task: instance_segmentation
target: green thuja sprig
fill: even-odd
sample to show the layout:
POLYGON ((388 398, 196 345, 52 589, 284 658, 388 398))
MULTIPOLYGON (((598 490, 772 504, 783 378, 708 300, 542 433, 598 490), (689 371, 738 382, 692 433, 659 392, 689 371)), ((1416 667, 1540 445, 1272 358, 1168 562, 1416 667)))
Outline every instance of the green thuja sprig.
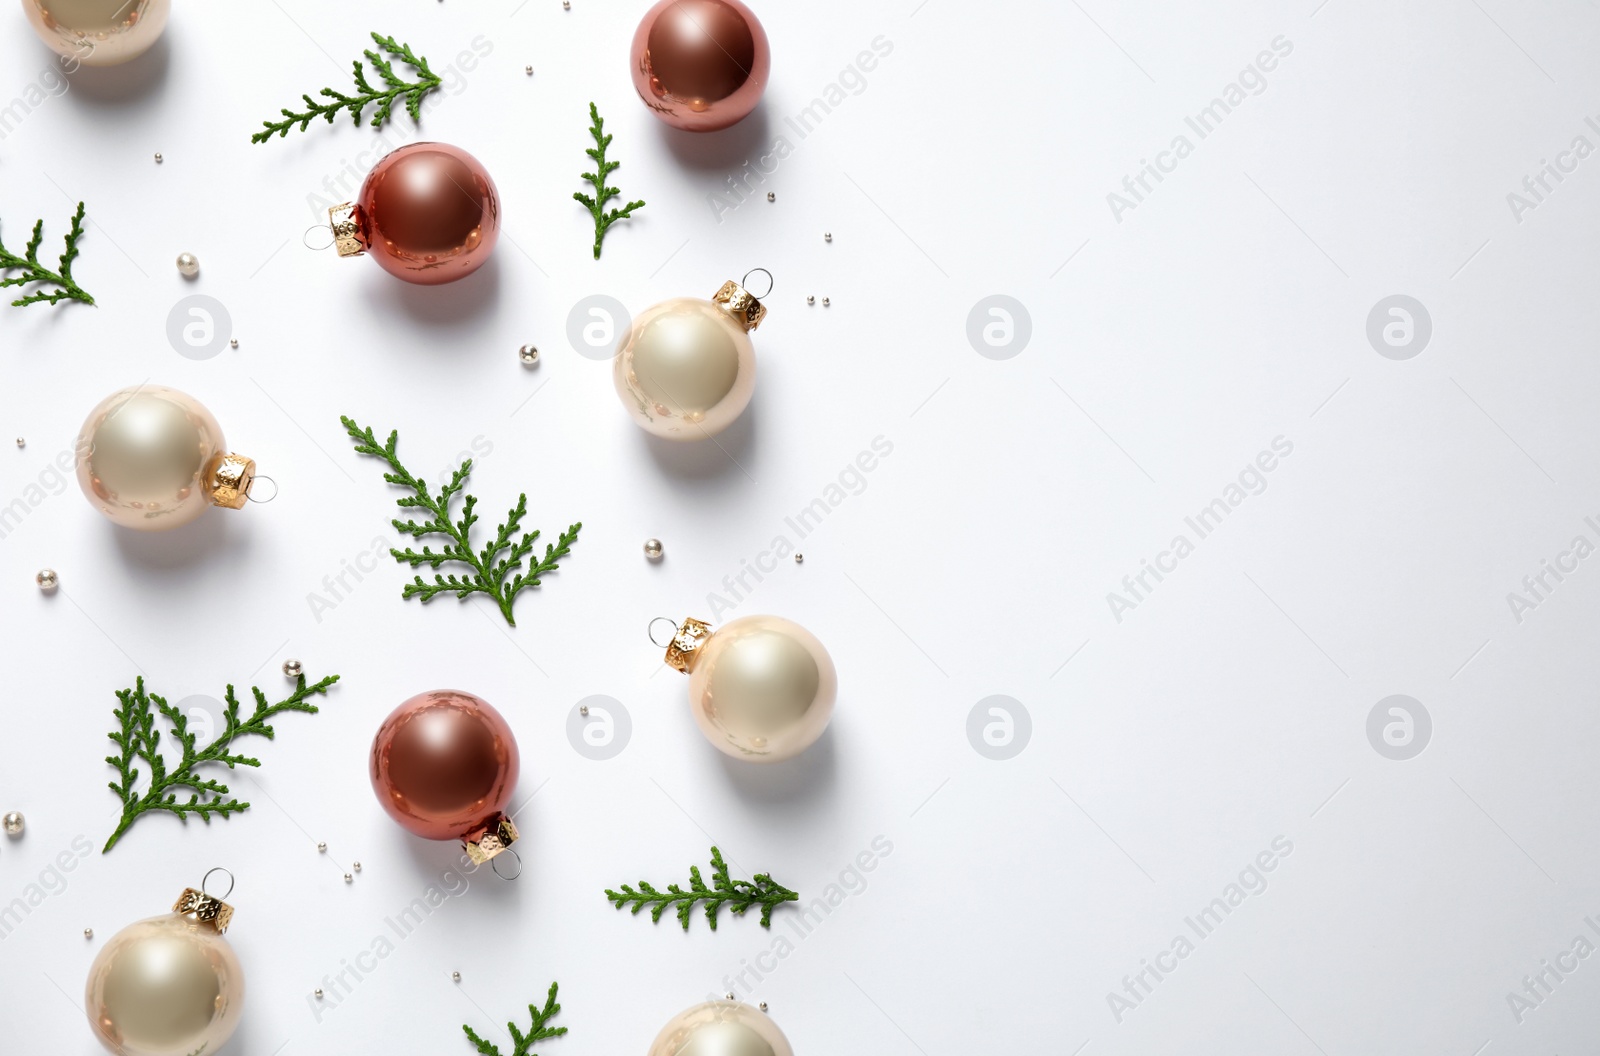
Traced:
POLYGON ((669 906, 676 905, 676 916, 683 929, 688 931, 692 910, 696 903, 703 902, 706 916, 713 931, 717 928, 719 911, 726 904, 735 915, 742 915, 754 905, 761 905, 760 924, 769 929, 771 916, 776 905, 800 899, 798 894, 774 882, 768 874, 756 874, 752 881, 732 881, 718 847, 711 847, 712 886, 706 885, 697 866, 691 866, 689 890, 684 890, 679 884, 670 884, 664 893, 645 881, 639 881, 639 890, 624 884, 620 891, 606 890, 606 897, 619 909, 629 905, 634 916, 649 905, 652 921, 658 922, 669 906))
MULTIPOLYGON (((512 1056, 537 1056, 531 1053, 531 1046, 540 1041, 564 1035, 569 1031, 566 1027, 550 1028, 547 1023, 562 1010, 560 1004, 556 1002, 558 984, 552 981, 543 1010, 531 1003, 528 1007, 533 1022, 525 1035, 514 1023, 507 1023, 507 1028, 513 1040, 514 1046, 512 1056)), ((499 1048, 474 1032, 470 1026, 463 1025, 463 1031, 481 1056, 502 1056, 499 1048)))
POLYGON ((78 286, 72 275, 71 265, 79 254, 78 243, 84 233, 85 205, 80 201, 65 240, 65 249, 59 260, 56 271, 50 271, 39 262, 38 253, 43 237, 43 219, 37 221, 23 257, 16 256, 0 242, 0 272, 21 271, 20 275, 0 275, 0 288, 19 287, 35 283, 53 285, 59 288, 48 292, 37 290, 11 302, 13 308, 41 302, 52 304, 68 299, 91 305, 95 304, 94 298, 78 286))
POLYGON ((107 736, 121 749, 118 755, 107 756, 105 761, 118 771, 122 781, 107 784, 123 803, 122 820, 101 851, 107 853, 143 813, 166 810, 186 822, 192 814, 209 824, 212 815, 227 817, 247 810, 251 804, 229 798, 230 788, 215 778, 201 776, 196 769, 205 764, 260 767, 259 760, 229 751, 234 740, 251 734, 273 740, 276 731, 266 720, 284 712, 318 713, 319 707, 307 702, 310 696, 324 694, 340 677, 333 674, 310 686, 303 674, 298 677, 295 690, 287 699, 271 705, 260 689, 253 687, 254 711, 243 718, 232 684, 227 687, 223 731, 207 746, 197 747, 195 735, 188 730, 188 716, 161 696, 146 692, 142 677, 137 678, 135 688, 116 692, 121 707, 113 710, 119 726, 107 736), (155 726, 157 712, 165 719, 182 755, 170 771, 160 748, 161 735, 155 726), (150 780, 142 795, 135 787, 141 775, 135 764, 142 759, 150 769, 150 780), (178 798, 182 790, 190 791, 187 799, 178 798))
POLYGON ((586 206, 593 216, 596 230, 593 252, 594 259, 600 259, 603 239, 609 227, 618 220, 628 218, 636 209, 643 208, 646 203, 642 200, 630 202, 620 209, 613 208, 608 212, 603 208, 608 201, 621 195, 621 191, 606 184, 607 176, 621 166, 620 162, 608 161, 605 155, 613 137, 604 133, 604 123, 592 101, 590 107, 592 123, 590 132, 597 144, 596 148, 586 148, 585 152, 595 163, 597 171, 583 173, 579 178, 589 181, 596 189, 593 197, 581 192, 574 192, 574 199, 586 206))
POLYGON ((541 531, 525 532, 516 543, 511 542, 528 510, 525 492, 492 539, 480 552, 474 552, 470 539, 471 529, 478 519, 474 511, 477 499, 469 494, 464 497, 460 521, 451 520, 450 508, 472 469, 472 460, 464 460, 435 499, 426 483, 416 478, 397 460, 397 432, 392 431, 386 444, 380 444, 370 428, 362 429, 351 418, 340 416, 358 453, 383 459, 393 470, 384 474, 385 481, 408 488, 414 493, 396 499, 402 509, 420 509, 431 515, 426 521, 392 519, 394 529, 415 538, 443 536, 447 541, 439 552, 425 545, 421 552, 391 548, 391 556, 414 569, 425 565, 436 571, 446 563, 466 565, 470 575, 435 575, 431 584, 418 575, 403 588, 402 598, 418 597, 425 603, 444 593, 454 593, 459 600, 483 592, 496 602, 509 625, 514 626, 513 607, 517 594, 526 589, 540 586, 543 574, 557 570, 578 536, 583 523, 572 524, 555 545, 547 544, 543 560, 529 559, 541 531), (522 570, 524 560, 531 560, 528 569, 522 570))
POLYGON ((322 116, 330 125, 341 111, 349 110, 354 123, 359 126, 366 106, 377 104, 369 124, 374 128, 381 127, 390 119, 396 100, 404 96, 406 110, 415 122, 420 120, 422 102, 427 95, 441 87, 442 79, 431 71, 426 58, 416 56, 410 47, 373 31, 372 39, 388 55, 405 63, 417 71, 418 81, 409 83, 395 74, 392 63, 374 50, 365 50, 364 55, 376 69, 385 87, 380 88, 370 85, 360 59, 352 62, 357 94, 348 95, 330 88, 323 88, 318 99, 308 94, 302 96, 307 109, 301 113, 285 108, 281 110, 284 120, 263 122, 264 129, 252 135, 252 143, 263 143, 275 136, 285 138, 296 124, 303 133, 315 118, 322 116))

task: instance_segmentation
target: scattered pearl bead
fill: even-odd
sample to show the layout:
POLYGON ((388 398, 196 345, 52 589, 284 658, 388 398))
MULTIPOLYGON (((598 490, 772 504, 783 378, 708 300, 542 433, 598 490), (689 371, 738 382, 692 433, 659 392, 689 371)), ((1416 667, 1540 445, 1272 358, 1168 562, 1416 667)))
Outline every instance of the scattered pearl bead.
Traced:
POLYGON ((230 340, 230 347, 235 350, 239 348, 239 340, 235 338, 230 340))
POLYGON ((522 346, 519 350, 519 359, 524 366, 532 366, 537 364, 539 360, 539 351, 536 346, 530 344, 522 346))
POLYGON ((534 69, 532 65, 527 65, 525 68, 525 72, 527 76, 532 76, 534 72, 534 69))
POLYGON ((803 553, 799 553, 797 552, 794 556, 794 560, 796 564, 800 564, 804 562, 804 557, 803 553))
POLYGON ((768 1011, 768 1005, 765 1001, 759 1002, 759 1009, 764 1013, 768 1011))
POLYGON ((831 243, 834 239, 830 231, 824 234, 824 239, 826 243, 831 243))
POLYGON ((732 992, 728 992, 726 996, 727 1001, 732 1001, 736 1000, 735 994, 732 992))
POLYGON ((589 712, 589 708, 585 705, 580 705, 580 715, 586 717, 588 716, 589 712))
POLYGON ((664 549, 663 545, 659 539, 652 538, 646 540, 643 547, 647 559, 654 561, 658 561, 663 557, 664 549))
POLYGON ((21 437, 16 437, 16 446, 19 448, 24 448, 26 443, 25 438, 21 437))
POLYGON ((353 883, 353 878, 352 874, 348 872, 342 875, 345 883, 349 884, 353 883))
MULTIPOLYGON (((285 676, 293 679, 301 676, 303 672, 303 665, 298 659, 288 659, 282 664, 282 669, 285 676)), ((319 844, 319 849, 324 846, 319 844)))
POLYGON ((162 153, 156 152, 154 155, 154 159, 155 163, 160 164, 164 162, 164 157, 162 153))
POLYGON ((36 583, 42 592, 49 593, 55 591, 59 585, 59 576, 53 569, 46 568, 41 570, 35 575, 36 583))
POLYGON ((93 939, 93 928, 85 928, 83 933, 85 939, 93 939))
POLYGON ((775 202, 776 198, 775 192, 768 192, 767 199, 770 203, 775 202))
POLYGON ((319 1000, 323 998, 325 992, 320 988, 314 989, 314 996, 319 1000))
POLYGON ((359 873, 363 867, 359 861, 354 861, 352 864, 353 871, 359 873))
POLYGON ((814 295, 808 295, 806 299, 808 306, 814 306, 816 299, 814 295))
POLYGON ((12 811, 5 814, 0 821, 6 835, 14 838, 22 835, 25 828, 25 818, 20 812, 12 811))
POLYGON ((326 853, 327 849, 327 845, 326 842, 318 842, 317 849, 319 853, 326 853))
POLYGON ((563 9, 570 11, 571 7, 570 0, 563 0, 563 9))
POLYGON ((197 258, 192 254, 186 252, 180 254, 176 261, 177 270, 186 278, 192 278, 198 276, 200 269, 200 264, 197 258))
POLYGON ((452 980, 459 983, 461 979, 461 973, 458 971, 452 971, 452 980))
POLYGON ((822 302, 824 307, 828 307, 831 303, 831 299, 825 296, 822 302))

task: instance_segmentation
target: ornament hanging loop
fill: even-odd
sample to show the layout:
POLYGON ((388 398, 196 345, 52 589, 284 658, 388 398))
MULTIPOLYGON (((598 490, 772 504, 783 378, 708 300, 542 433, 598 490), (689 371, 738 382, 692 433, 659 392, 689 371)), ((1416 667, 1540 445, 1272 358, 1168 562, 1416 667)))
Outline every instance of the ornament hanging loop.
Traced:
POLYGON ((758 294, 751 291, 753 296, 760 300, 770 296, 775 285, 775 281, 771 273, 767 269, 758 267, 747 272, 741 280, 740 284, 749 290, 749 275, 760 273, 768 278, 768 286, 765 292, 758 294))
POLYGON ((219 901, 225 900, 231 893, 235 884, 234 874, 229 870, 223 867, 214 867, 206 873, 202 880, 201 892, 209 898, 217 899, 219 901), (228 890, 220 895, 214 895, 207 891, 207 884, 211 876, 219 871, 227 875, 229 885, 228 890))
POLYGON ((665 617, 655 617, 648 626, 648 634, 651 642, 659 648, 666 648, 672 641, 677 632, 678 624, 675 620, 665 617), (666 623, 669 628, 668 642, 662 642, 657 639, 656 626, 661 623, 666 623))
POLYGON ((319 252, 325 251, 333 246, 336 240, 335 232, 330 224, 316 224, 307 229, 303 234, 302 241, 306 248, 319 252), (327 233, 327 241, 320 245, 314 245, 308 240, 312 231, 322 231, 327 233))
POLYGON ((273 501, 278 497, 279 491, 275 479, 268 476, 258 474, 253 476, 250 484, 246 491, 247 501, 258 504, 267 504, 273 501), (256 498, 254 492, 255 484, 262 480, 266 480, 272 485, 271 494, 265 499, 256 498))
POLYGON ((497 877, 505 881, 515 880, 520 876, 523 868, 520 856, 514 849, 507 848, 491 860, 491 869, 497 877), (509 875, 501 872, 500 865, 508 856, 515 861, 517 871, 509 875))

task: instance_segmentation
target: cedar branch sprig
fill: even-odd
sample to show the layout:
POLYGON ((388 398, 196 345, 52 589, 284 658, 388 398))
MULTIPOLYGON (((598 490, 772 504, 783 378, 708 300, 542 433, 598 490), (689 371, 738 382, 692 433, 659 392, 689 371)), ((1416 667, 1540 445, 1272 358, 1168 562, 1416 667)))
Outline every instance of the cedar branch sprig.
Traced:
POLYGON ((415 55, 410 46, 374 32, 371 39, 388 55, 405 63, 415 70, 419 79, 415 83, 406 81, 395 74, 392 63, 374 50, 364 50, 365 57, 376 69, 384 84, 382 88, 372 86, 359 59, 352 63, 357 92, 354 96, 329 88, 322 88, 319 100, 308 94, 301 96, 307 108, 303 113, 282 108, 283 121, 265 121, 263 130, 252 135, 252 143, 263 143, 275 136, 285 138, 296 124, 303 133, 315 118, 322 117, 331 125, 338 112, 349 110, 355 124, 360 126, 364 108, 376 103, 370 126, 377 129, 389 121, 396 100, 404 96, 406 110, 414 121, 420 121, 422 102, 427 95, 441 87, 442 79, 432 71, 426 58, 415 55))
POLYGON ((547 544, 543 559, 530 559, 540 530, 525 531, 520 540, 511 542, 528 510, 525 492, 483 550, 474 553, 469 534, 477 520, 475 495, 465 495, 459 521, 451 521, 451 503, 460 492, 474 464, 466 459, 434 498, 426 482, 416 478, 397 460, 397 431, 392 431, 386 444, 380 444, 370 428, 362 429, 350 417, 340 416, 358 453, 383 459, 393 470, 384 474, 385 481, 408 488, 414 493, 395 500, 402 509, 421 509, 431 515, 426 521, 392 519, 395 530, 414 537, 443 536, 447 541, 439 552, 425 545, 421 552, 391 548, 390 553, 398 561, 414 568, 426 566, 436 571, 445 563, 464 564, 470 569, 470 575, 435 575, 431 584, 418 575, 403 588, 402 598, 419 597, 424 604, 440 594, 454 593, 459 600, 483 592, 496 602, 509 625, 514 626, 513 607, 518 593, 541 585, 542 575, 558 570, 560 560, 567 557, 582 528, 582 522, 573 523, 554 545, 547 544), (531 563, 525 571, 521 567, 526 559, 531 563))
POLYGON ((214 778, 200 776, 196 769, 205 764, 260 767, 259 760, 229 751, 235 739, 252 734, 274 740, 276 731, 266 720, 285 712, 317 713, 320 709, 307 701, 310 696, 324 694, 341 676, 331 675, 310 686, 303 674, 298 677, 295 691, 285 700, 270 705, 261 689, 253 687, 254 711, 244 718, 231 683, 226 690, 223 731, 208 745, 197 748, 196 735, 188 730, 188 715, 159 695, 146 692, 142 675, 134 688, 115 693, 122 706, 113 711, 120 728, 107 735, 121 750, 118 755, 107 756, 105 761, 118 771, 122 781, 107 784, 123 803, 122 820, 101 851, 106 854, 144 812, 168 811, 185 823, 192 814, 209 824, 213 813, 224 818, 248 810, 250 803, 229 798, 229 786, 214 778), (166 721, 182 755, 170 771, 160 748, 161 735, 154 725, 158 711, 166 721), (135 787, 141 775, 134 763, 141 759, 149 766, 150 780, 142 795, 135 787), (188 800, 179 799, 178 790, 189 790, 188 800))
POLYGON ((769 929, 772 912, 777 905, 800 899, 798 894, 774 882, 768 874, 756 874, 752 881, 732 881, 718 847, 711 847, 712 886, 706 886, 697 865, 690 868, 690 885, 687 891, 677 884, 671 884, 664 892, 641 880, 638 890, 625 884, 620 891, 606 890, 607 898, 619 909, 629 905, 634 916, 647 906, 651 906, 651 920, 658 923, 667 908, 676 903, 676 916, 684 931, 688 930, 693 906, 698 902, 705 902, 705 913, 712 930, 716 930, 720 908, 726 904, 735 915, 742 915, 754 905, 761 905, 760 925, 769 929))
MULTIPOLYGON (((528 1006, 532 1021, 529 1031, 524 1035, 514 1023, 508 1023, 507 1028, 514 1042, 513 1056, 537 1056, 531 1053, 531 1046, 537 1042, 564 1035, 569 1031, 567 1027, 551 1028, 546 1025, 562 1008, 556 1000, 559 985, 552 981, 543 1010, 533 1003, 528 1006)), ((499 1048, 474 1032, 470 1026, 463 1025, 463 1030, 481 1056, 501 1056, 499 1048)))
POLYGON ((71 265, 79 254, 78 243, 84 233, 85 205, 80 201, 65 240, 65 248, 53 273, 38 261, 38 253, 43 237, 43 219, 37 222, 23 256, 19 257, 5 248, 0 240, 0 272, 19 270, 23 274, 0 277, 0 288, 17 287, 37 283, 54 285, 60 288, 49 292, 36 290, 10 302, 14 308, 36 303, 55 304, 67 298, 91 305, 95 304, 94 298, 79 286, 72 276, 71 265))
POLYGON ((598 145, 594 148, 586 148, 585 152, 595 163, 597 171, 583 173, 579 178, 589 181, 595 188, 595 197, 576 191, 573 198, 586 206, 594 217, 596 233, 593 251, 594 260, 600 259, 603 239, 609 227, 618 220, 628 218, 636 209, 644 207, 646 203, 641 200, 628 203, 621 209, 612 208, 608 213, 604 208, 608 201, 621 195, 620 190, 606 184, 607 177, 622 163, 606 160, 606 151, 614 137, 604 133, 604 123, 592 101, 590 107, 592 122, 590 132, 598 145))

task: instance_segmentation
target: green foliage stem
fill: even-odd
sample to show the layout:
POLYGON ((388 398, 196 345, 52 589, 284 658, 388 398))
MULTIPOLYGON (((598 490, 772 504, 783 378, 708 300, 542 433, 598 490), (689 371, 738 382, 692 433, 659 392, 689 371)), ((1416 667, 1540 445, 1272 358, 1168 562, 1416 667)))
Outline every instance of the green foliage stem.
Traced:
MULTIPOLYGON (((538 1056, 531 1052, 532 1045, 540 1041, 567 1034, 567 1027, 550 1028, 547 1023, 562 1009, 557 1000, 558 984, 552 981, 543 1010, 533 1003, 528 1006, 532 1023, 526 1035, 513 1023, 508 1022, 507 1028, 514 1042, 513 1056, 538 1056)), ((502 1056, 499 1048, 473 1031, 471 1027, 464 1024, 462 1029, 481 1056, 502 1056)))
POLYGON ((649 905, 652 921, 658 923, 668 906, 676 905, 676 916, 683 929, 688 930, 693 906, 704 901, 705 914, 713 931, 717 928, 719 911, 726 904, 735 915, 742 915, 754 905, 761 905, 760 925, 769 929, 772 912, 777 905, 800 899, 798 894, 774 882, 768 874, 756 874, 752 881, 732 881, 718 847, 711 847, 712 884, 709 888, 704 882, 698 867, 691 867, 689 889, 685 890, 677 884, 670 884, 664 892, 641 880, 638 891, 626 884, 618 891, 607 889, 606 897, 619 909, 629 905, 634 916, 649 905))
POLYGON ((540 530, 525 532, 519 541, 511 542, 527 512, 527 498, 524 492, 489 544, 475 553, 469 535, 478 518, 474 511, 477 499, 469 494, 464 497, 460 521, 451 521, 450 506, 463 487, 474 463, 465 459, 435 499, 426 483, 416 478, 397 460, 397 432, 392 430, 386 444, 379 444, 371 428, 364 429, 349 417, 340 417, 359 454, 381 458, 392 470, 384 474, 385 481, 410 489, 413 493, 396 499, 402 509, 421 509, 431 515, 426 521, 392 519, 393 528, 412 537, 443 536, 447 541, 439 552, 425 545, 421 552, 390 548, 394 559, 415 569, 424 565, 436 571, 445 563, 465 564, 471 573, 466 575, 435 575, 431 584, 418 575, 403 588, 402 598, 418 597, 425 603, 444 593, 454 593, 459 600, 480 592, 494 599, 508 624, 515 626, 513 606, 519 592, 540 585, 542 575, 557 570, 582 529, 582 522, 573 523, 554 545, 547 544, 543 560, 530 560, 540 530), (532 561, 526 571, 521 568, 525 560, 532 561))
POLYGON ((304 133, 315 118, 323 117, 330 125, 341 111, 349 110, 355 124, 359 126, 366 106, 377 104, 369 125, 374 128, 382 127, 391 117, 396 100, 404 96, 406 109, 414 121, 420 121, 422 102, 429 93, 439 89, 443 82, 431 69, 426 58, 416 56, 410 47, 373 31, 372 40, 388 55, 405 63, 416 71, 419 80, 409 83, 395 74, 392 63, 374 50, 365 50, 364 55, 376 69, 384 84, 381 88, 370 85, 360 59, 352 62, 357 94, 348 95, 330 88, 323 88, 318 99, 308 94, 302 96, 307 110, 298 112, 285 108, 281 110, 284 120, 263 122, 263 130, 252 135, 252 143, 262 143, 274 137, 285 138, 296 125, 304 133))
POLYGON ((56 271, 50 271, 39 262, 38 253, 43 237, 43 219, 37 221, 23 257, 10 252, 0 240, 0 272, 21 271, 20 275, 0 276, 0 289, 39 283, 59 287, 49 292, 37 290, 11 302, 12 307, 21 307, 36 303, 54 304, 67 299, 91 305, 95 304, 94 298, 76 284, 70 266, 79 254, 78 243, 84 233, 85 205, 80 201, 65 240, 65 249, 59 260, 56 271))
POLYGON ((588 148, 584 151, 595 163, 597 171, 583 173, 579 178, 589 181, 596 191, 593 197, 581 192, 574 192, 573 198, 588 208, 594 219, 596 231, 593 252, 594 259, 600 259, 603 239, 609 227, 618 220, 628 218, 636 209, 643 208, 646 203, 642 200, 630 202, 620 209, 613 208, 608 213, 604 208, 607 202, 621 195, 620 190, 607 185, 606 181, 611 172, 619 168, 621 163, 606 160, 606 151, 614 137, 604 133, 604 123, 592 101, 590 107, 592 123, 590 133, 598 145, 594 148, 588 148))
POLYGON ((232 685, 227 686, 223 731, 208 745, 197 749, 195 734, 188 731, 188 716, 161 696, 146 692, 142 676, 136 680, 136 687, 115 693, 122 706, 113 710, 119 727, 107 736, 121 748, 119 753, 104 760, 118 772, 122 781, 107 784, 123 803, 122 820, 101 851, 107 853, 141 815, 153 811, 168 811, 186 822, 192 814, 209 824, 212 814, 225 817, 247 810, 251 804, 229 798, 229 787, 214 778, 200 776, 196 769, 205 764, 260 766, 260 760, 228 751, 235 740, 251 734, 274 740, 275 730, 266 720, 286 711, 316 714, 320 708, 308 702, 310 696, 324 694, 340 677, 332 674, 309 687, 303 674, 298 677, 295 690, 287 699, 271 705, 260 689, 253 687, 254 711, 244 719, 232 685), (182 754, 176 766, 169 770, 160 748, 161 733, 154 727, 157 712, 166 720, 182 754), (150 781, 142 795, 135 787, 141 774, 134 764, 141 759, 150 767, 150 781), (189 790, 188 800, 179 799, 179 790, 189 790))

